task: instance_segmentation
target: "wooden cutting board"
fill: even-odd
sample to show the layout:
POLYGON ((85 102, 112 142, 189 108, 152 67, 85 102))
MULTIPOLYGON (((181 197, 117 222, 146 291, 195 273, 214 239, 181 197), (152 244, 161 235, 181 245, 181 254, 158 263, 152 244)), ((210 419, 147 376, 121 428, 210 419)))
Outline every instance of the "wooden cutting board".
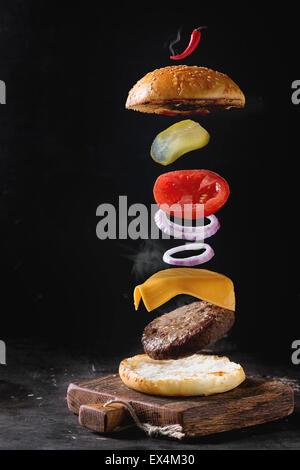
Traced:
MULTIPOLYGON (((280 419, 286 417, 294 411, 294 397, 292 388, 277 382, 254 378, 248 378, 237 388, 229 392, 203 397, 160 397, 152 395, 147 395, 130 389, 124 385, 118 374, 93 379, 70 384, 67 393, 67 401, 70 411, 78 414, 81 405, 103 404, 112 399, 119 399, 131 404, 141 421, 160 426, 171 424, 180 424, 186 437, 194 437, 207 435, 255 425, 280 419)), ((92 429, 97 430, 94 426, 87 422, 83 423, 92 429)), ((93 412, 85 419, 93 421, 93 412)), ((93 407, 88 407, 91 412, 93 407)))

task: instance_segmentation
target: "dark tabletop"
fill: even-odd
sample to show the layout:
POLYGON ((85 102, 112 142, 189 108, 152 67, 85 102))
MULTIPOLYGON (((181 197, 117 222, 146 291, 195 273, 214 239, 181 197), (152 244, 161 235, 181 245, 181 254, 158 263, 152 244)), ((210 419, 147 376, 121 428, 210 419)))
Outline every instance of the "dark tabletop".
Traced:
MULTIPOLYGON (((78 424, 77 417, 68 410, 66 400, 66 393, 69 383, 116 372, 121 356, 112 358, 102 357, 98 354, 85 351, 78 352, 71 348, 64 348, 46 345, 34 340, 28 341, 7 341, 7 366, 0 366, 0 449, 18 449, 67 450, 71 449, 138 450, 142 449, 165 450, 244 449, 300 449, 300 374, 299 367, 265 359, 261 357, 234 351, 228 353, 231 359, 242 364, 247 375, 257 375, 271 378, 276 377, 294 387, 296 404, 294 413, 286 419, 249 428, 191 440, 177 441, 164 438, 148 438, 140 429, 132 428, 105 437, 83 428, 78 424)), ((133 354, 140 351, 130 351, 133 354)))

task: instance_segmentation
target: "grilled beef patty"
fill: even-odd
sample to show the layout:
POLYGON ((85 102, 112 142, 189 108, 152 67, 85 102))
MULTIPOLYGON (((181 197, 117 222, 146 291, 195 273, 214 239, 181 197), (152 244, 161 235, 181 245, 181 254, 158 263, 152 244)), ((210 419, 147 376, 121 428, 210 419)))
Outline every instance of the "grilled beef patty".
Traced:
POLYGON ((155 319, 145 327, 142 337, 142 342, 145 353, 154 359, 175 359, 191 355, 213 344, 224 336, 225 333, 229 331, 233 324, 235 319, 234 312, 214 305, 204 301, 198 301, 189 305, 181 307, 169 313, 163 315, 155 319))

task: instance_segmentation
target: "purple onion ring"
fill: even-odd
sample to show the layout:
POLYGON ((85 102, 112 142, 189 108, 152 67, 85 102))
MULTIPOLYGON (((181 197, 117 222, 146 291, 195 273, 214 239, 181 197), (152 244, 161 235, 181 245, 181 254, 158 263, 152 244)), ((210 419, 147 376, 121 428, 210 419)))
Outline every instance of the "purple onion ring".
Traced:
POLYGON ((207 217, 210 221, 209 225, 197 226, 199 227, 186 226, 180 225, 170 221, 165 212, 161 208, 154 214, 154 219, 157 226, 161 231, 176 238, 191 241, 203 240, 210 237, 216 233, 220 227, 220 223, 215 215, 211 215, 207 217))
POLYGON ((211 246, 205 243, 191 243, 183 245, 167 250, 164 254, 163 261, 168 264, 180 266, 192 266, 201 264, 206 262, 210 260, 214 255, 214 251, 211 246), (203 253, 199 255, 185 258, 174 258, 171 256, 175 253, 181 252, 187 250, 199 250, 202 249, 206 249, 203 253))

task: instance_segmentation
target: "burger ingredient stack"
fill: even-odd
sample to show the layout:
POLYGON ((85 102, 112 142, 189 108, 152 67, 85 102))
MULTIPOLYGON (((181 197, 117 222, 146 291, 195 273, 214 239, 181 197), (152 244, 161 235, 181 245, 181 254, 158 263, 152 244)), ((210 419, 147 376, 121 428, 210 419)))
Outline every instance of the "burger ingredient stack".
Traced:
MULTIPOLYGON (((127 386, 144 393, 169 396, 207 395, 225 392, 238 386, 245 378, 243 368, 224 357, 200 354, 201 350, 215 343, 229 331, 235 321, 235 295, 232 281, 224 275, 203 269, 177 267, 160 271, 135 288, 134 301, 137 309, 142 298, 148 311, 155 309, 177 295, 184 294, 192 295, 200 300, 154 319, 144 330, 142 341, 145 353, 122 361, 119 368, 120 377, 127 386)), ((148 113, 163 114, 173 116, 205 115, 234 107, 244 108, 245 97, 237 85, 225 74, 204 67, 180 65, 161 68, 149 73, 136 83, 129 93, 125 108, 148 113)), ((220 226, 214 213, 225 203, 229 195, 229 185, 222 177, 208 170, 183 170, 160 175, 154 186, 155 199, 160 208, 154 219, 160 229, 178 238, 194 241, 213 235, 220 226), (198 218, 199 212, 204 222, 204 217, 210 217, 210 224, 199 227, 181 225, 171 220, 170 216, 181 217, 181 220, 198 218), (173 209, 168 211, 164 206, 170 207, 170 202, 179 208, 188 202, 190 209, 189 215, 180 210, 180 215, 173 209)), ((199 124, 188 119, 175 124, 157 136, 152 144, 151 156, 158 163, 168 165, 187 152, 203 147, 209 142, 209 134, 199 124)), ((165 252, 164 261, 170 264, 193 266, 209 260, 213 255, 206 244, 194 243, 165 252), (172 254, 186 248, 191 249, 205 248, 204 254, 184 259, 173 258, 172 254)))

